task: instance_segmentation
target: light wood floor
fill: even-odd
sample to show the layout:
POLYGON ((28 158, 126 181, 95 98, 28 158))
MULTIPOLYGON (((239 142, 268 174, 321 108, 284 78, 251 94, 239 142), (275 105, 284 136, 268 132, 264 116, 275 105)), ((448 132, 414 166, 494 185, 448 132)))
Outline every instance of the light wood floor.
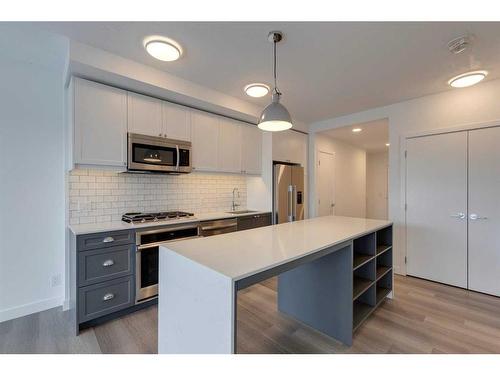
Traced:
MULTIPOLYGON (((238 353, 500 353, 500 298, 489 296, 410 277, 395 276, 395 299, 385 301, 355 334, 353 346, 349 348, 326 336, 283 315, 276 310, 276 280, 272 279, 242 291, 238 299, 238 353)), ((73 335, 68 313, 57 308, 0 324, 0 353, 157 353, 157 310, 155 306, 82 332, 78 337, 73 335)))

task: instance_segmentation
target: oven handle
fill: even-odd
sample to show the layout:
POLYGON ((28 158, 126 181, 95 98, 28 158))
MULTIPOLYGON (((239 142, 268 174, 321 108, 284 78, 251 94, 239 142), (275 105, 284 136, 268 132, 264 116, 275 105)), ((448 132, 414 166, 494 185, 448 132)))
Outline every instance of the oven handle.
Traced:
POLYGON ((180 146, 176 145, 177 158, 176 163, 176 168, 177 172, 179 169, 180 159, 179 161, 180 157, 180 154, 179 147, 180 146))
POLYGON ((224 229, 234 227, 238 226, 237 225, 237 223, 232 223, 230 224, 226 224, 215 226, 209 226, 203 227, 202 225, 201 230, 203 231, 216 230, 220 229, 224 229))
POLYGON ((153 243, 150 243, 142 245, 137 245, 136 247, 136 251, 139 251, 137 252, 151 248, 157 247, 162 244, 164 243, 168 243, 175 242, 182 240, 192 239, 200 237, 202 237, 198 235, 196 236, 183 237, 178 239, 166 241, 162 241, 153 243))

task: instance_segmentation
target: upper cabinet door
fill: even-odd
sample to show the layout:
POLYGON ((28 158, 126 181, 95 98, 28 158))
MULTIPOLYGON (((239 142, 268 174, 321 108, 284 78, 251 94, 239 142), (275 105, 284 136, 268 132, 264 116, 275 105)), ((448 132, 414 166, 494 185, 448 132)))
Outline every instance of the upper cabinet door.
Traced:
POLYGON ((219 127, 219 139, 218 166, 220 171, 225 172, 242 173, 241 156, 241 149, 242 135, 241 137, 242 126, 235 121, 221 117, 219 127))
POLYGON ((191 111, 186 107, 167 102, 162 102, 163 122, 163 131, 168 138, 186 141, 191 141, 191 111))
POLYGON ((256 126, 241 124, 242 138, 242 145, 241 149, 242 157, 242 169, 245 174, 255 174, 260 175, 262 172, 262 131, 256 126))
POLYGON ((214 171, 218 171, 218 156, 219 134, 219 120, 216 116, 196 111, 191 114, 192 136, 193 167, 197 170, 214 171))
POLYGON ((127 95, 126 91, 82 79, 74 78, 74 157, 77 164, 120 166, 126 166, 127 132, 127 95))
POLYGON ((152 136, 165 136, 164 133, 162 121, 162 101, 154 98, 130 92, 128 92, 128 132, 152 136))
POLYGON ((307 135, 291 130, 277 132, 272 134, 273 144, 273 160, 300 164, 305 167, 307 163, 307 144, 308 140, 307 135))

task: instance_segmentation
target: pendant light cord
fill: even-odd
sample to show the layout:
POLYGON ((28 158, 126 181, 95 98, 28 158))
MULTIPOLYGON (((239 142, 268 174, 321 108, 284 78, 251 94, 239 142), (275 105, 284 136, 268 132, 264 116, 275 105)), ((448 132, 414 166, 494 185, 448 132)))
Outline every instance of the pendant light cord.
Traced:
POLYGON ((275 39, 273 42, 273 53, 274 57, 273 66, 274 84, 274 90, 277 94, 281 94, 277 86, 277 57, 276 46, 277 42, 275 39))

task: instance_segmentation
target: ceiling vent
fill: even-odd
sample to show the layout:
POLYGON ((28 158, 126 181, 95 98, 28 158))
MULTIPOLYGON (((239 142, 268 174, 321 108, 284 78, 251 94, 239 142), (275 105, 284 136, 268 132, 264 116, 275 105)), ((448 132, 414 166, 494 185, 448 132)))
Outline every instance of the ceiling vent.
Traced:
POLYGON ((461 36, 452 40, 448 42, 448 48, 451 53, 456 54, 462 53, 462 52, 466 50, 471 43, 471 38, 467 35, 463 36, 461 36))

